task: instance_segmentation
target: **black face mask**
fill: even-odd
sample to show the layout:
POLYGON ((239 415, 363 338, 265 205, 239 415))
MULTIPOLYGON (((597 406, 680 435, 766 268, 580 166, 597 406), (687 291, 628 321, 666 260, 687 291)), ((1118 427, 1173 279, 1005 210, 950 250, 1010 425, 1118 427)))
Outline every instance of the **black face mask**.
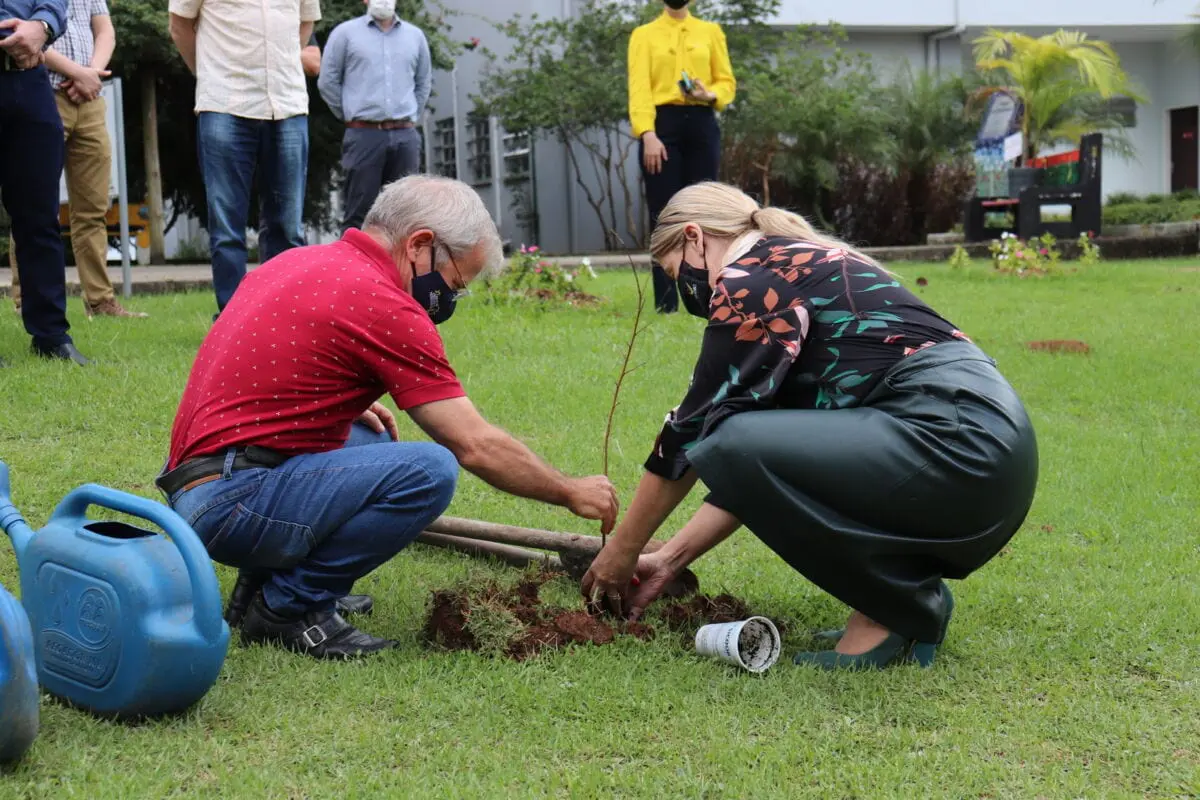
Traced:
POLYGON ((684 8, 688 4, 689 0, 664 0, 665 4, 670 8, 674 10, 678 10, 684 8))
POLYGON ((681 261, 677 282, 680 297, 685 309, 689 314, 707 319, 709 315, 709 309, 713 296, 713 289, 709 283, 709 278, 707 270, 697 268, 692 266, 685 261, 681 261))
POLYGON ((449 286, 444 277, 438 271, 434 270, 426 274, 418 276, 414 275, 412 283, 412 295, 425 309, 435 325, 447 321, 453 314, 456 306, 457 292, 449 286))

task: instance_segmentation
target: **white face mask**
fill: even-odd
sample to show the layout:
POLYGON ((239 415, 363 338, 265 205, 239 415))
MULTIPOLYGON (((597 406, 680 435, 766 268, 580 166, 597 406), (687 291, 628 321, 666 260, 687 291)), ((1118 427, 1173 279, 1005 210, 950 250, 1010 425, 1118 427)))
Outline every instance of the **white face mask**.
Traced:
POLYGON ((374 19, 379 20, 387 20, 391 19, 395 16, 396 0, 368 0, 367 9, 368 14, 374 19))

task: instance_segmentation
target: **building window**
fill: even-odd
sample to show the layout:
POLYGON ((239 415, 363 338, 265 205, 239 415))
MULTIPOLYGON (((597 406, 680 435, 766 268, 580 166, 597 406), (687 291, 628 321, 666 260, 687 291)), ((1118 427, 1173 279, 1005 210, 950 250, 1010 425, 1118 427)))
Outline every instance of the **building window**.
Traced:
POLYGON ((530 137, 528 133, 509 133, 504 136, 503 142, 504 152, 504 172, 506 181, 524 181, 530 178, 532 165, 531 154, 530 137))
POLYGON ((1131 98, 1122 96, 1117 96, 1108 100, 1106 104, 1106 110, 1109 115, 1116 117, 1123 128, 1135 128, 1137 123, 1136 117, 1137 105, 1135 101, 1131 98))
POLYGON ((453 117, 447 117, 436 121, 434 127, 432 153, 434 174, 457 179, 457 149, 455 121, 453 117))
POLYGON ((472 115, 468 121, 468 135, 467 139, 468 159, 468 170, 472 180, 476 185, 489 183, 492 178, 492 157, 490 121, 488 117, 480 115, 472 115))

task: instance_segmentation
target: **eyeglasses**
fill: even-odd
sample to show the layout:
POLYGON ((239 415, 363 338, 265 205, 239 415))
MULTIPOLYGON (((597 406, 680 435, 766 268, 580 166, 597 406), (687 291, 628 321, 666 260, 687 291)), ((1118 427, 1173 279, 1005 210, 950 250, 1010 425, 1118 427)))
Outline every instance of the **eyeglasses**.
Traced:
MULTIPOLYGON (((455 289, 453 299, 456 301, 472 294, 467 287, 468 283, 463 277, 449 248, 434 241, 431 245, 431 257, 436 263, 436 247, 443 246, 447 254, 447 257, 458 279, 459 287, 455 289)), ((431 264, 431 268, 434 268, 435 264, 431 264)))

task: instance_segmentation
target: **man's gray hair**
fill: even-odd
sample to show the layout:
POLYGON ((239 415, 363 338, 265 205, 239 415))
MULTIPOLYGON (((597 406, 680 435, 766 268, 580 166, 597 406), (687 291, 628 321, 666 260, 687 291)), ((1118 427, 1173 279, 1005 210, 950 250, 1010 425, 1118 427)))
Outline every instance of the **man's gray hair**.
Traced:
POLYGON ((437 245, 437 264, 445 263, 447 251, 457 261, 478 247, 482 247, 483 265, 478 277, 484 277, 499 272, 503 266, 503 247, 496 226, 480 196, 468 185, 456 179, 429 175, 411 175, 387 184, 379 194, 364 218, 363 228, 378 228, 394 243, 399 243, 417 230, 428 229, 435 234, 437 245))

